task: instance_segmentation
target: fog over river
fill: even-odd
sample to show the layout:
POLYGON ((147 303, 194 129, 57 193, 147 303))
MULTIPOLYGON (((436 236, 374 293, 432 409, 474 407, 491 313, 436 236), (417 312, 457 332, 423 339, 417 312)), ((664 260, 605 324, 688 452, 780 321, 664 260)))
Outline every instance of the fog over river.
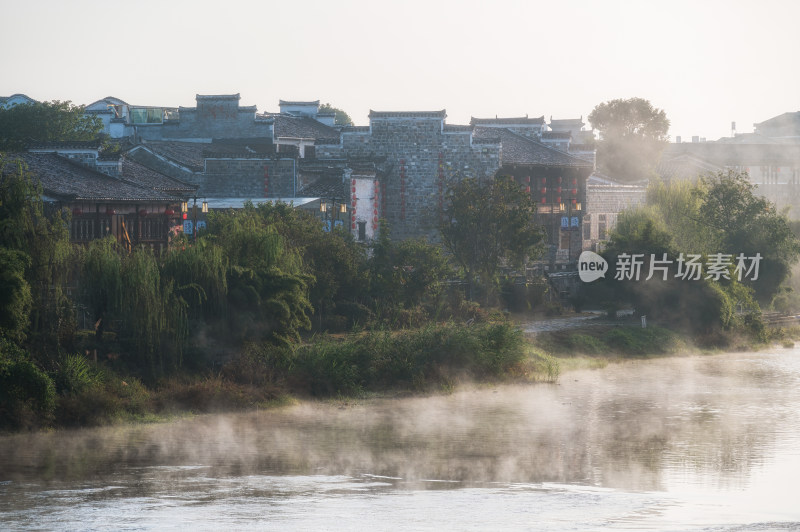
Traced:
POLYGON ((800 530, 800 349, 776 349, 757 353, 737 353, 627 362, 602 369, 563 373, 559 384, 485 386, 434 397, 372 400, 354 403, 307 403, 273 410, 232 415, 202 416, 170 423, 0 436, 0 528, 10 530, 538 530, 800 530))

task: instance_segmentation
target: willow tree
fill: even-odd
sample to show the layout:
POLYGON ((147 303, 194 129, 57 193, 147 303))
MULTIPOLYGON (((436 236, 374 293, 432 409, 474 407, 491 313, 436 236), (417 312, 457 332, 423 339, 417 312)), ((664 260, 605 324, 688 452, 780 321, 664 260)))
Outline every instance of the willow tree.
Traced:
POLYGON ((28 342, 36 345, 36 352, 50 354, 59 351, 59 340, 70 333, 75 328, 72 307, 66 290, 75 262, 75 248, 70 244, 67 224, 60 211, 46 215, 40 187, 35 182, 21 161, 0 157, 0 247, 27 255, 24 277, 31 292, 30 323, 27 333, 28 342))
POLYGON ((227 274, 228 260, 222 248, 209 240, 202 238, 193 244, 186 242, 173 242, 173 247, 164 258, 163 267, 163 276, 173 282, 176 293, 187 302, 189 317, 211 319, 222 316, 225 310, 228 291, 227 274))
POLYGON ((311 328, 309 315, 314 311, 308 296, 309 285, 313 282, 313 278, 304 272, 302 258, 298 250, 290 247, 275 226, 260 216, 252 204, 247 204, 243 210, 224 213, 214 213, 210 218, 208 239, 221 248, 228 261, 227 277, 228 289, 228 321, 241 340, 258 336, 282 343, 298 338, 299 330, 311 328))

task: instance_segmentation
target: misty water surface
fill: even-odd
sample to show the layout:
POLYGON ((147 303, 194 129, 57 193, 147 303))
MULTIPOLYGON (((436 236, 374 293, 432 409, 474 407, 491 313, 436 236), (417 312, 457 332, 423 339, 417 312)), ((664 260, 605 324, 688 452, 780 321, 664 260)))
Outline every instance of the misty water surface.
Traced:
POLYGON ((438 530, 594 530, 605 528, 672 530, 792 530, 800 527, 800 350, 787 350, 629 362, 599 370, 563 374, 559 385, 481 387, 443 396, 370 401, 361 403, 303 404, 272 411, 201 417, 172 423, 0 437, 0 523, 11 529, 105 529, 438 530))

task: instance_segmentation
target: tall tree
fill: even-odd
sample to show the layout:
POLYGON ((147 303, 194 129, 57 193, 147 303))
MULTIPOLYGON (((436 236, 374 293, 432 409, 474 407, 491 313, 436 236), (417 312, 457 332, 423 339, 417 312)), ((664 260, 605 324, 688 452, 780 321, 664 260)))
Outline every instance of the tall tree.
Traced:
POLYGON ((475 280, 479 281, 488 303, 496 290, 495 283, 500 265, 519 266, 529 257, 537 253, 543 240, 543 230, 535 221, 535 203, 512 179, 500 177, 494 180, 482 180, 467 178, 459 181, 449 188, 440 229, 444 244, 457 264, 464 270, 472 299, 475 280))
POLYGON ((68 102, 55 101, 19 105, 6 109, 0 108, 0 151, 16 151, 24 148, 27 143, 38 141, 88 141, 97 139, 102 127, 102 122, 99 117, 84 114, 84 106, 75 106, 68 102))
POLYGON ((338 108, 334 107, 329 103, 325 103, 319 107, 319 111, 335 112, 335 125, 347 126, 353 124, 352 120, 348 113, 338 108))
POLYGON ((701 184, 705 189, 699 211, 700 219, 709 229, 709 239, 717 249, 713 252, 731 254, 735 257, 742 253, 748 257, 758 254, 762 257, 758 279, 749 283, 761 303, 768 303, 777 292, 781 283, 789 277, 792 265, 800 258, 800 243, 793 233, 786 215, 777 211, 774 205, 763 197, 754 194, 754 187, 745 175, 729 171, 702 178, 701 184))
POLYGON ((614 99, 597 105, 588 117, 590 124, 600 132, 600 140, 598 144, 597 157, 598 168, 612 177, 625 181, 635 181, 647 178, 652 174, 662 151, 667 143, 670 123, 664 111, 653 107, 649 101, 641 98, 614 99))
POLYGON ((0 247, 16 251, 24 255, 25 270, 24 278, 30 290, 31 302, 28 340, 44 345, 39 346, 50 352, 54 351, 60 335, 71 328, 72 313, 67 296, 66 288, 75 260, 74 247, 70 244, 67 225, 58 211, 47 217, 41 197, 41 190, 22 163, 0 157, 0 247))

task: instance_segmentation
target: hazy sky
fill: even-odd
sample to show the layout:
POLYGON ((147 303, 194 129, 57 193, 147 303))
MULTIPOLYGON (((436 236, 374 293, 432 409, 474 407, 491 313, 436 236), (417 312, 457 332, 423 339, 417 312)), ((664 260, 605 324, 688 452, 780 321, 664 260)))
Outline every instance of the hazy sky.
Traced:
POLYGON ((672 124, 670 137, 698 135, 713 139, 730 134, 731 121, 736 121, 738 132, 752 132, 752 124, 788 111, 800 111, 800 2, 792 0, 702 1, 464 1, 408 0, 403 2, 351 1, 142 0, 123 2, 108 0, 0 0, 0 97, 22 92, 38 100, 66 100, 85 105, 108 95, 139 105, 194 106, 195 94, 241 94, 240 105, 257 105, 259 111, 278 111, 278 99, 326 101, 347 111, 358 125, 366 125, 368 110, 447 110, 449 124, 466 124, 471 116, 542 116, 558 118, 586 117, 597 103, 616 98, 643 97, 665 111, 672 124))

